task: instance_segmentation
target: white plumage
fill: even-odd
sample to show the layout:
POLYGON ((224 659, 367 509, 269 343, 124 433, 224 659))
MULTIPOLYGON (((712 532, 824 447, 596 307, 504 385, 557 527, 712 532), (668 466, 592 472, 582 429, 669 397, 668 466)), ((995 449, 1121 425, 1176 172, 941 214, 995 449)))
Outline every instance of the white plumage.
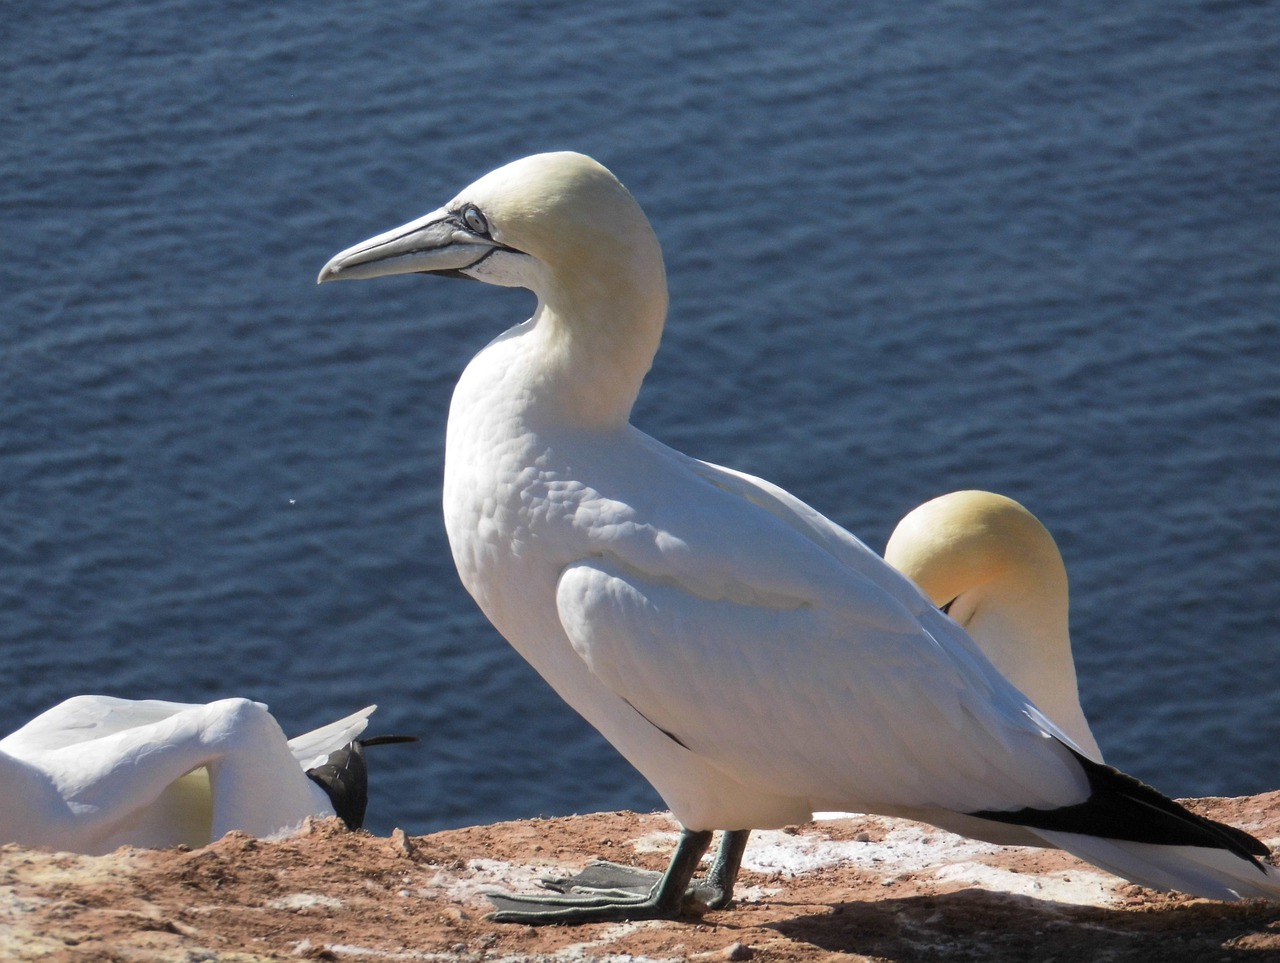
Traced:
POLYGON ((85 695, 72 698, 46 711, 0 742, 0 841, 100 855, 122 845, 163 847, 180 844, 200 847, 234 829, 263 837, 297 827, 308 816, 334 815, 335 810, 326 792, 304 770, 323 764, 329 754, 355 739, 364 730, 374 705, 289 741, 264 705, 244 699, 226 699, 203 705, 85 695))
MULTIPOLYGON (((867 811, 908 816, 987 838, 1063 846, 1133 879, 1219 897, 1280 893, 1274 875, 1252 857, 1258 846, 1228 834, 1237 851, 1215 875, 1200 865, 1180 876, 1183 859, 1166 845, 1157 861, 1129 843, 1066 834, 1119 797, 1157 795, 1073 752, 1071 740, 996 670, 974 641, 911 583, 842 528, 767 481, 679 454, 629 425, 629 413, 658 346, 668 304, 660 246, 637 203, 608 171, 582 154, 560 153, 528 157, 486 175, 438 211, 340 253, 321 271, 320 281, 404 273, 440 273, 530 288, 539 300, 533 317, 495 339, 470 362, 457 385, 449 415, 444 491, 445 521, 460 577, 487 616, 519 652, 653 783, 687 832, 664 880, 646 898, 605 894, 500 903, 500 918, 533 921, 632 918, 673 913, 713 828, 743 830, 802 821, 815 809, 867 811), (1046 833, 1030 824, 1053 812, 1046 833)), ((1218 837, 1188 814, 1168 817, 1192 836, 1218 837)))

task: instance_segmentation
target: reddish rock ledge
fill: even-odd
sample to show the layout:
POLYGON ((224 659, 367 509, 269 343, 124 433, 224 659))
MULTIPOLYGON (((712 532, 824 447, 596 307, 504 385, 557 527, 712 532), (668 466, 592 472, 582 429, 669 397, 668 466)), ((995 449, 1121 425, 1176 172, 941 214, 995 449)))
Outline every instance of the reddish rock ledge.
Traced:
MULTIPOLYGON (((99 858, 0 846, 0 959, 26 961, 235 961, 290 960, 382 961, 651 960, 859 961, 863 960, 1088 961, 1280 961, 1280 904, 1253 902, 1227 904, 1157 893, 1132 886, 1059 852, 988 846, 903 820, 849 816, 752 836, 734 906, 681 921, 538 928, 487 922, 483 892, 491 888, 533 888, 538 875, 574 869, 598 855, 661 869, 676 835, 669 816, 623 812, 498 824, 409 837, 397 830, 389 839, 343 831, 335 819, 314 823, 292 838, 268 842, 233 834, 199 851, 122 849, 99 858)), ((1273 845, 1280 843, 1280 792, 1254 797, 1191 801, 1192 808, 1247 829, 1273 845)))

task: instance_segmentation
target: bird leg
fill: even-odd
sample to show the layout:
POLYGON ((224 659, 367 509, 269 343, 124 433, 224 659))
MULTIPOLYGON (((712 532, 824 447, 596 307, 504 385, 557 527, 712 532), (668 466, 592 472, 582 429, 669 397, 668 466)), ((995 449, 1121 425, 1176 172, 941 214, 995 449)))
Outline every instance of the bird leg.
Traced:
POLYGON ((724 831, 720 844, 704 882, 695 885, 698 898, 713 910, 723 909, 730 904, 750 833, 749 829, 724 831))
MULTIPOLYGON (((544 887, 561 893, 582 892, 602 893, 613 892, 646 895, 663 875, 657 872, 628 866, 604 860, 596 860, 589 864, 579 873, 570 877, 545 877, 540 881, 544 887)), ((729 905, 750 830, 724 831, 712 864, 706 876, 692 881, 686 893, 686 899, 693 899, 703 904, 709 909, 722 909, 729 905)))
MULTIPOLYGON (((653 919, 673 919, 679 916, 699 862, 712 841, 712 830, 695 831, 684 829, 674 855, 666 871, 644 890, 637 893, 641 880, 633 876, 624 886, 589 887, 589 892, 574 892, 561 895, 537 895, 494 893, 486 894, 496 909, 487 917, 498 922, 512 922, 532 925, 630 921, 653 919)), ((744 844, 746 832, 742 831, 744 844)))

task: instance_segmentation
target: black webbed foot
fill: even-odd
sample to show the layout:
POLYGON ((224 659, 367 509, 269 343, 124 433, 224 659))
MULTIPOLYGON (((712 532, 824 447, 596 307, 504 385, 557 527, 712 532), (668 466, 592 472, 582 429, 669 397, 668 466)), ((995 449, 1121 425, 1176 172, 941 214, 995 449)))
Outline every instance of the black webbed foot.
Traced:
POLYGON ((496 921, 532 924, 634 921, 649 919, 671 919, 709 909, 722 909, 730 903, 749 830, 726 831, 706 879, 692 880, 692 874, 710 842, 712 833, 684 831, 668 871, 659 873, 607 861, 595 861, 573 876, 544 878, 541 885, 562 895, 487 894, 497 909, 489 916, 496 921))
POLYGON ((486 894, 496 908, 489 918, 499 922, 512 922, 533 925, 631 921, 678 918, 686 908, 686 892, 698 863, 711 842, 712 832, 684 830, 668 870, 654 880, 644 871, 607 863, 592 864, 580 874, 567 880, 543 881, 549 888, 558 890, 562 895, 486 894), (564 885, 585 875, 588 884, 564 885))

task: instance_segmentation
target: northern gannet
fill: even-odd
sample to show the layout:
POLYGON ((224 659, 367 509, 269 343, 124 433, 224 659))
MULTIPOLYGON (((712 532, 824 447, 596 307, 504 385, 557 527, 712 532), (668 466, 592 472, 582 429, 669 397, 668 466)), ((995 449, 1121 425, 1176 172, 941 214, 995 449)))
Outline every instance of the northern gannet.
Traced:
POLYGON ((1068 577, 1054 538, 1036 516, 1012 498, 985 491, 968 490, 945 494, 916 507, 899 522, 886 545, 884 560, 914 581, 935 605, 943 609, 968 632, 994 666, 1075 742, 1076 747, 1096 763, 1104 760, 1080 705, 1068 623, 1068 577))
POLYGON ((66 699, 0 741, 0 842, 100 855, 123 845, 158 848, 176 845, 202 846, 234 829, 265 837, 299 826, 307 816, 339 815, 355 829, 362 821, 366 797, 363 746, 408 737, 359 738, 375 705, 288 741, 265 705, 236 697, 198 705, 86 695, 66 699))
POLYGON ((747 830, 803 822, 816 810, 869 812, 909 817, 995 842, 1058 846, 1134 882, 1215 898, 1280 897, 1280 877, 1260 860, 1268 848, 1243 831, 1199 817, 1129 776, 1094 762, 996 669, 969 635, 857 538, 772 483, 677 453, 629 425, 630 410, 657 350, 668 305, 660 244, 636 201, 607 169, 579 153, 528 156, 488 174, 440 209, 339 253, 321 270, 318 281, 428 272, 528 288, 538 297, 534 316, 497 337, 468 364, 454 392, 447 429, 444 499, 445 525, 461 580, 494 625, 543 677, 653 784, 684 829, 670 866, 650 892, 493 897, 499 920, 536 923, 675 917, 714 829, 747 830))

